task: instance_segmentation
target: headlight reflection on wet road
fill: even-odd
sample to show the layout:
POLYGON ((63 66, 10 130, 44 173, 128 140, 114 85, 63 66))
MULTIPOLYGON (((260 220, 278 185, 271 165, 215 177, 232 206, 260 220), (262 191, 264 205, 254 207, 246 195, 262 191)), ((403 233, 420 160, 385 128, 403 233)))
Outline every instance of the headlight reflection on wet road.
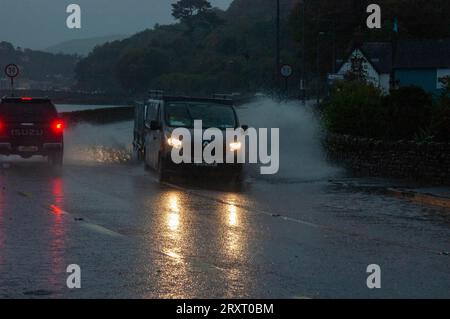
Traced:
POLYGON ((171 231, 177 231, 179 227, 180 223, 180 217, 178 213, 169 213, 168 218, 168 226, 171 231))
POLYGON ((238 226, 238 217, 237 208, 235 205, 231 204, 229 205, 228 206, 228 225, 232 227, 234 227, 238 226))
POLYGON ((224 213, 223 221, 226 235, 225 240, 223 244, 225 253, 228 258, 241 259, 243 251, 242 250, 243 242, 241 241, 245 240, 241 232, 239 223, 240 221, 239 215, 241 212, 237 205, 235 205, 236 201, 235 197, 231 195, 227 195, 225 203, 223 207, 223 215, 224 213))
POLYGON ((169 231, 169 240, 165 244, 164 253, 178 262, 183 262, 182 245, 185 229, 183 229, 182 220, 181 216, 182 212, 180 208, 180 197, 179 193, 174 191, 168 193, 163 197, 163 201, 165 208, 164 210, 165 212, 166 227, 169 231))
POLYGON ((225 203, 222 209, 222 222, 224 234, 222 245, 223 255, 223 262, 225 270, 224 277, 225 281, 224 283, 227 288, 224 297, 229 298, 238 295, 245 296, 250 286, 248 282, 248 276, 242 266, 248 262, 248 226, 244 215, 244 211, 238 205, 239 200, 238 195, 225 195, 225 203))
POLYGON ((173 193, 169 195, 169 206, 167 218, 167 224, 170 231, 176 231, 179 229, 180 223, 180 211, 179 206, 178 197, 176 193, 173 193))
POLYGON ((153 259, 150 254, 144 257, 149 264, 149 275, 156 271, 158 277, 157 284, 154 288, 162 296, 169 298, 194 298, 204 293, 203 289, 211 284, 222 288, 216 291, 217 297, 224 297, 241 295, 245 296, 248 292, 248 275, 245 270, 239 268, 248 263, 249 256, 248 251, 247 217, 240 204, 244 199, 241 194, 227 193, 222 194, 223 201, 210 200, 192 190, 174 189, 165 189, 158 197, 147 197, 145 204, 148 209, 146 224, 149 230, 149 237, 146 245, 150 245, 162 253, 164 257, 153 259))

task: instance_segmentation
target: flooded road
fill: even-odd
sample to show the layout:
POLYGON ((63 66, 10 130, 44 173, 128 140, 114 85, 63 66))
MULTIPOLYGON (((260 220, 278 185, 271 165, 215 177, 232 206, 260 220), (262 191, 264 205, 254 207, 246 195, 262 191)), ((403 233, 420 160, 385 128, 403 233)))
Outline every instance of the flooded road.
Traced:
MULTIPOLYGON (((450 251, 450 211, 421 205, 384 195, 380 190, 393 185, 388 181, 353 179, 329 169, 324 173, 305 176, 285 173, 277 177, 263 179, 250 173, 241 191, 215 180, 204 182, 179 180, 160 185, 154 174, 129 160, 129 145, 132 134, 130 122, 104 126, 81 125, 66 135, 66 164, 62 171, 54 171, 41 159, 26 161, 13 158, 3 159, 0 171, 0 298, 315 298, 386 298, 450 297, 450 257, 444 253, 450 251), (366 267, 371 264, 379 264, 382 272, 382 289, 368 290, 366 267), (66 285, 66 267, 74 263, 81 267, 82 288, 70 290, 66 285)), ((315 162, 305 158, 305 164, 315 162)))

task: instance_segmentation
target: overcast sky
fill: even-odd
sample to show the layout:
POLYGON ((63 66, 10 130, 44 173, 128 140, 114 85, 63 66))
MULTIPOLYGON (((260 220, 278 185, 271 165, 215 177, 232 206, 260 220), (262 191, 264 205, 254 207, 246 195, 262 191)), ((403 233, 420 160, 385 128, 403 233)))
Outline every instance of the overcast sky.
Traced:
MULTIPOLYGON (((173 22, 171 15, 171 4, 177 0, 0 0, 0 41, 8 41, 17 46, 35 49, 43 49, 55 44, 68 40, 109 35, 130 34, 152 27, 157 23, 162 24, 173 22), (79 4, 82 9, 82 30, 69 30, 66 26, 67 13, 65 8, 72 3, 79 4)), ((213 5, 226 10, 232 0, 209 0, 213 5)))

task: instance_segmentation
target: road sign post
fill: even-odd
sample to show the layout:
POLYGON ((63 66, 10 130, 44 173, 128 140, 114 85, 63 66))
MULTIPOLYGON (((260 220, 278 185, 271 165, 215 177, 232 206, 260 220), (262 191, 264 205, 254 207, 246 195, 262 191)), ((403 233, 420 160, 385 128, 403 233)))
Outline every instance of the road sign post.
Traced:
POLYGON ((5 68, 5 70, 4 71, 6 76, 10 78, 11 84, 11 96, 14 96, 14 80, 19 74, 19 68, 17 65, 13 64, 8 64, 5 68))
POLYGON ((293 72, 293 69, 291 65, 286 64, 281 67, 280 72, 283 77, 285 80, 285 91, 287 94, 288 88, 288 79, 292 76, 293 72))

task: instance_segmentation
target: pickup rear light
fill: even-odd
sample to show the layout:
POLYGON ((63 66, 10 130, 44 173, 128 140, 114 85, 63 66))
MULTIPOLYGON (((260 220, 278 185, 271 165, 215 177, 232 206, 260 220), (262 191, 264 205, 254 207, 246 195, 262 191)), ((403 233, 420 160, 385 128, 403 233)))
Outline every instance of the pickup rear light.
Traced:
POLYGON ((4 122, 0 119, 0 134, 2 134, 4 132, 5 126, 4 122))
POLYGON ((62 120, 58 119, 54 121, 53 121, 51 125, 51 127, 52 131, 56 134, 59 134, 63 132, 64 130, 64 124, 62 120))

